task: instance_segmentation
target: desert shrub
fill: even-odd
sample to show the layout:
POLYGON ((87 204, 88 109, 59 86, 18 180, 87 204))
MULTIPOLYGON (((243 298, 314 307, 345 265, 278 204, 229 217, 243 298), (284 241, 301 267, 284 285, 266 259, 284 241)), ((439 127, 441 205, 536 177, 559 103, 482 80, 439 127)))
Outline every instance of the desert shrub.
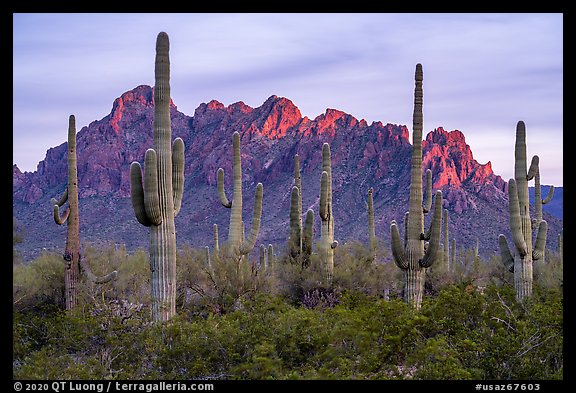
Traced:
POLYGON ((44 251, 39 257, 27 265, 23 264, 13 265, 13 307, 18 310, 23 310, 31 308, 41 308, 48 305, 61 306, 64 304, 64 261, 61 255, 52 252, 44 251))
POLYGON ((389 297, 391 292, 396 298, 401 290, 403 279, 403 273, 391 262, 380 262, 378 257, 374 262, 367 247, 363 244, 359 242, 348 242, 343 245, 336 248, 334 266, 334 287, 341 291, 346 289, 353 290, 357 290, 369 294, 389 297))
POLYGON ((256 262, 250 260, 250 255, 240 258, 226 256, 226 248, 221 248, 220 256, 211 255, 209 267, 207 264, 205 250, 187 248, 178 254, 177 268, 178 276, 177 281, 178 291, 181 307, 192 315, 201 314, 206 316, 206 312, 220 314, 229 312, 236 309, 241 308, 244 300, 253 298, 257 293, 270 293, 272 289, 273 274, 270 268, 267 272, 263 266, 258 266, 256 262))
POLYGON ((151 294, 150 278, 149 255, 147 251, 140 249, 131 254, 121 257, 121 262, 118 267, 117 279, 110 285, 113 287, 116 299, 123 299, 135 304, 144 304, 147 308, 150 304, 151 294))

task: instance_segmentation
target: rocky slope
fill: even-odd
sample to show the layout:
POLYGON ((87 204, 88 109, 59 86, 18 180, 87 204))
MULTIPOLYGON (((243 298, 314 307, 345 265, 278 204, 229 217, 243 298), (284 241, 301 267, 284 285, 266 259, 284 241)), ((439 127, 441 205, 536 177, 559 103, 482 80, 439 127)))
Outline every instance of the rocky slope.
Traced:
MULTIPOLYGON (((241 134, 245 226, 250 226, 255 185, 261 181, 264 185, 264 204, 261 230, 258 243, 272 243, 280 251, 287 243, 290 190, 293 183, 293 155, 299 153, 301 164, 304 212, 310 207, 317 212, 321 170, 321 146, 325 141, 331 145, 334 199, 335 237, 341 242, 351 240, 367 241, 366 197, 368 188, 373 187, 376 231, 384 246, 389 249, 389 224, 392 219, 401 220, 408 204, 410 153, 411 147, 407 126, 375 122, 371 124, 336 109, 329 109, 314 119, 303 117, 293 102, 286 98, 271 96, 259 107, 253 108, 241 102, 226 106, 215 100, 199 105, 193 116, 184 115, 172 102, 171 117, 173 138, 180 137, 185 141, 185 188, 181 212, 176 219, 178 246, 212 246, 212 224, 218 223, 222 241, 227 237, 229 211, 219 204, 216 189, 216 170, 224 167, 226 189, 231 191, 232 157, 231 135, 235 130, 241 134)), ((133 161, 143 161, 145 149, 153 147, 152 134, 154 96, 151 86, 139 86, 115 99, 110 114, 82 128, 77 135, 81 233, 83 242, 109 242, 127 245, 127 249, 147 248, 148 230, 136 222, 130 203, 129 165, 133 161)), ((444 205, 451 213, 450 231, 461 246, 472 246, 479 237, 481 254, 496 253, 498 233, 508 234, 506 182, 492 171, 490 163, 480 164, 475 160, 462 132, 455 130, 449 132, 439 127, 428 133, 423 145, 423 169, 432 169, 434 189, 442 189, 445 197, 444 205)), ((13 165, 13 216, 23 225, 26 235, 21 250, 27 259, 34 258, 43 248, 59 250, 64 248, 65 228, 53 223, 50 198, 60 195, 66 185, 66 142, 47 151, 46 158, 38 164, 37 171, 23 173, 13 165)), ((549 225, 549 248, 556 249, 556 236, 562 225, 562 220, 544 213, 549 225)), ((67 120, 63 119, 63 139, 67 120)))

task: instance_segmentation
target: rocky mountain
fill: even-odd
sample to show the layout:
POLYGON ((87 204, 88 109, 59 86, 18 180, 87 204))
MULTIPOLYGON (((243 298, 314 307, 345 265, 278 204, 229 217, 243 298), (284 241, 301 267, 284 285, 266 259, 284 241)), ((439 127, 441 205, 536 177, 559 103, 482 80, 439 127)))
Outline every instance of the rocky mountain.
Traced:
MULTIPOLYGON (((335 236, 341 243, 350 240, 368 241, 366 198, 369 187, 373 186, 376 232, 385 248, 389 248, 389 227, 391 219, 402 220, 408 206, 410 151, 409 129, 405 126, 378 122, 368 123, 336 109, 330 109, 313 119, 302 116, 298 108, 287 98, 271 96, 260 107, 252 108, 241 101, 227 106, 215 100, 199 105, 192 117, 184 114, 171 104, 172 138, 181 137, 185 143, 185 187, 182 208, 176 220, 178 246, 212 247, 212 225, 218 223, 222 242, 227 238, 229 211, 220 205, 216 189, 216 171, 221 166, 225 171, 225 187, 230 195, 232 186, 232 133, 238 131, 241 136, 245 226, 251 225, 255 185, 261 181, 264 185, 264 201, 262 223, 258 243, 272 243, 279 252, 286 246, 288 235, 290 192, 293 182, 293 158, 296 153, 300 155, 304 212, 309 208, 318 211, 321 168, 321 148, 324 141, 331 145, 334 201, 335 236)), ((77 136, 81 237, 83 242, 126 244, 128 250, 148 247, 148 231, 135 220, 130 201, 129 167, 132 161, 143 162, 145 150, 153 146, 154 89, 143 85, 123 94, 114 101, 110 114, 81 128, 77 136)), ((498 233, 509 235, 506 184, 501 177, 493 173, 490 162, 482 165, 475 160, 462 132, 438 127, 428 133, 423 144, 423 167, 433 171, 433 188, 443 190, 444 205, 450 212, 450 231, 460 247, 470 247, 480 238, 480 252, 486 255, 496 252, 498 233)), ((66 227, 54 224, 49 198, 59 196, 66 187, 66 142, 48 150, 35 172, 22 172, 13 165, 13 215, 24 228, 25 238, 20 250, 28 260, 44 249, 63 250, 66 227)), ((562 227, 562 220, 545 213, 545 218, 549 223, 549 248, 556 249, 556 236, 562 227)), ((63 119, 62 140, 66 137, 67 119, 63 119)), ((315 236, 319 237, 319 219, 315 236)))

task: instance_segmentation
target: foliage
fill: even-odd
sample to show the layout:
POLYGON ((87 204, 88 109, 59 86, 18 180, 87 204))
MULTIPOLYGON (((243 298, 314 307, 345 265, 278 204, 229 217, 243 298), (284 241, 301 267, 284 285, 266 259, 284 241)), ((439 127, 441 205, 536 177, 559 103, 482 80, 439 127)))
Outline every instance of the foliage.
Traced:
POLYGON ((513 283, 494 279, 479 281, 483 274, 493 275, 502 264, 497 260, 481 261, 465 275, 453 277, 453 282, 444 282, 439 271, 428 272, 432 290, 424 299, 418 311, 402 300, 402 277, 389 274, 400 271, 389 263, 368 263, 369 252, 356 242, 337 247, 335 255, 334 286, 322 287, 322 272, 314 255, 308 268, 279 261, 267 272, 248 261, 212 258, 211 268, 207 266, 203 250, 183 249, 178 255, 177 315, 166 323, 151 322, 148 254, 142 250, 128 256, 124 250, 86 248, 94 270, 118 268, 118 281, 100 286, 84 283, 81 292, 92 300, 72 311, 63 312, 63 263, 60 255, 46 253, 28 266, 15 266, 13 291, 16 299, 26 294, 13 308, 13 373, 16 379, 410 379, 485 379, 500 380, 563 379, 563 296, 559 283, 558 262, 551 251, 536 277, 533 297, 521 303, 516 302, 513 283), (395 279, 396 284, 385 297, 385 290, 395 279))

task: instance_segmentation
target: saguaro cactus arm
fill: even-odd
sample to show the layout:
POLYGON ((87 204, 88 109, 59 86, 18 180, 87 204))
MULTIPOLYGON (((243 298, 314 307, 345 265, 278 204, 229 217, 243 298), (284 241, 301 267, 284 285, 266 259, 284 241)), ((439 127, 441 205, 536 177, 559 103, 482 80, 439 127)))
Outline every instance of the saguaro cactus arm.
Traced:
POLYGON ((432 206, 432 173, 430 169, 426 169, 426 183, 425 187, 426 187, 425 193, 426 197, 423 207, 423 213, 428 213, 430 210, 432 206))
POLYGON ((552 200, 554 193, 554 185, 551 185, 548 191, 547 197, 546 198, 542 200, 542 204, 546 204, 550 202, 552 200))
POLYGON ((498 244, 501 256, 502 261, 504 265, 510 272, 514 272, 514 258, 509 248, 508 243, 506 237, 502 234, 500 234, 498 240, 498 244))
POLYGON ((177 138, 173 141, 172 150, 172 182, 173 190, 174 212, 175 217, 180 211, 182 201, 184 186, 184 150, 184 143, 181 138, 177 138))
POLYGON ((533 260, 538 260, 544 255, 546 243, 547 233, 547 221, 542 220, 539 225, 535 245, 533 250, 532 255, 533 260))
POLYGON ((408 269, 408 261, 405 254, 404 248, 401 242, 400 237, 399 231, 395 220, 393 220, 390 227, 391 237, 391 242, 393 257, 396 264, 399 268, 404 270, 408 269))
POLYGON ((431 266, 436 260, 438 256, 438 251, 440 248, 441 226, 442 222, 442 192, 437 189, 434 199, 434 213, 431 224, 430 223, 431 233, 430 240, 424 256, 419 262, 422 267, 426 268, 431 266))
POLYGON ((510 228, 516 249, 520 255, 522 257, 528 253, 527 246, 522 231, 518 193, 515 179, 509 179, 508 187, 509 195, 509 211, 510 219, 509 217, 510 228))
POLYGON ((219 168, 217 171, 217 186, 219 198, 222 205, 227 208, 231 208, 232 207, 232 203, 227 197, 225 193, 224 186, 224 172, 223 168, 219 168))
POLYGON ((536 155, 532 157, 531 164, 528 171, 526 176, 526 180, 532 180, 539 170, 539 156, 536 155))
POLYGON ((54 199, 56 198, 51 198, 51 204, 56 205, 60 207, 61 206, 68 200, 68 187, 66 187, 60 199, 58 200, 54 199))
POLYGON ((147 217, 153 225, 161 225, 162 220, 160 201, 158 175, 157 156, 155 149, 148 149, 145 154, 144 188, 144 205, 147 217))
POLYGON ((53 209, 53 214, 55 222, 59 225, 60 225, 64 224, 67 220, 69 216, 70 212, 69 208, 64 211, 63 215, 60 215, 59 206, 55 203, 53 209))
POLYGON ((53 208, 53 213, 55 222, 59 225, 62 225, 67 220, 69 216, 70 211, 69 207, 61 216, 59 208, 68 200, 68 188, 67 186, 59 200, 54 199, 56 198, 51 198, 51 203, 54 207, 53 208))
POLYGON ((323 221, 329 221, 328 192, 329 180, 327 171, 323 171, 321 177, 321 190, 319 206, 319 215, 323 221))
POLYGON ((137 162, 132 162, 130 169, 130 185, 131 199, 134 212, 137 219, 143 226, 149 227, 152 223, 146 214, 145 207, 144 198, 144 194, 142 178, 142 172, 141 165, 137 162))
POLYGON ((242 242, 239 250, 242 255, 246 255, 254 248, 260 227, 262 209, 263 191, 263 183, 258 183, 256 188, 256 192, 254 205, 254 209, 252 221, 252 225, 251 230, 247 239, 242 242))
POLYGON ((117 271, 113 271, 107 275, 101 276, 97 276, 92 272, 90 267, 88 263, 84 258, 80 257, 79 259, 80 267, 86 276, 89 280, 96 284, 101 284, 109 282, 117 278, 117 271))

